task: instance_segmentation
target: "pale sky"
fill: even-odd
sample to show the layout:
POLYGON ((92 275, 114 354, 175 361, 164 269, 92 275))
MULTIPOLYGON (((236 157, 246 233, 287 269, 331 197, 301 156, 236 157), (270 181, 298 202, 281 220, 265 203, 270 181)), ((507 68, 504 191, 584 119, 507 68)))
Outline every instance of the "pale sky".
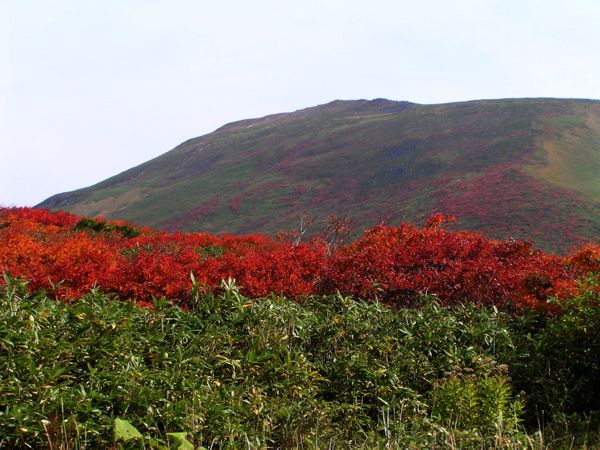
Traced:
POLYGON ((596 0, 367 0, 0 0, 0 205, 33 205, 54 194, 91 185, 165 152, 185 140, 210 132, 227 122, 308 107, 338 99, 384 98, 422 103, 437 103, 486 98, 527 97, 600 98, 600 3, 596 0))

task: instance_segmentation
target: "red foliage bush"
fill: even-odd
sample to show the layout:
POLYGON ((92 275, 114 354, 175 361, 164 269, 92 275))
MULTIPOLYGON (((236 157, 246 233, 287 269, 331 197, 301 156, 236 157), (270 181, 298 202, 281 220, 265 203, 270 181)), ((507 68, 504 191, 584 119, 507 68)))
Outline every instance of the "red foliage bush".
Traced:
POLYGON ((514 310, 532 308, 552 312, 547 300, 551 296, 565 297, 577 291, 577 279, 592 271, 600 272, 600 245, 585 245, 566 258, 546 254, 526 242, 489 240, 477 233, 445 230, 444 225, 454 219, 440 214, 431 217, 423 228, 405 224, 396 227, 380 225, 369 230, 358 240, 331 253, 325 239, 315 238, 310 242, 297 245, 287 241, 259 235, 241 236, 218 236, 201 233, 168 233, 137 227, 140 236, 129 238, 118 232, 118 227, 131 226, 123 222, 106 222, 106 226, 96 229, 82 229, 76 226, 82 218, 68 213, 26 208, 0 209, 0 271, 29 280, 32 290, 50 290, 60 299, 77 297, 94 286, 145 303, 153 297, 165 296, 187 306, 192 290, 191 271, 202 290, 218 290, 223 279, 234 278, 245 296, 253 298, 275 293, 298 299, 312 294, 321 295, 337 292, 396 305, 413 305, 421 292, 436 294, 444 303, 468 302, 514 310))
POLYGON ((578 249, 568 258, 568 262, 579 275, 585 275, 591 272, 600 272, 600 244, 585 244, 578 249))

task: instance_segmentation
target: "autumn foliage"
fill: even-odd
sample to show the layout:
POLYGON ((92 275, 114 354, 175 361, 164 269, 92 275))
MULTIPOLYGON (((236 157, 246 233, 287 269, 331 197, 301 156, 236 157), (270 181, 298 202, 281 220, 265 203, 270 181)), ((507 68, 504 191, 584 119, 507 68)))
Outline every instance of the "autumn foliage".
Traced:
POLYGON ((193 286, 191 272, 199 290, 218 290, 223 279, 234 278, 246 297, 261 297, 272 293, 300 300, 307 295, 331 294, 336 292, 395 305, 412 305, 422 291, 436 295, 446 304, 469 302, 517 310, 521 308, 552 310, 547 301, 552 296, 560 298, 575 293, 579 287, 578 280, 589 272, 600 270, 600 244, 587 244, 566 257, 547 254, 522 241, 493 241, 477 233, 447 230, 451 217, 433 215, 422 228, 408 224, 393 226, 381 225, 368 230, 353 243, 340 245, 333 252, 326 239, 318 236, 304 243, 281 237, 217 235, 198 233, 168 233, 130 225, 124 222, 107 222, 99 218, 87 220, 69 213, 27 208, 0 208, 0 271, 28 280, 32 290, 45 290, 61 299, 77 297, 94 286, 140 302, 164 296, 184 306, 190 306, 193 286))

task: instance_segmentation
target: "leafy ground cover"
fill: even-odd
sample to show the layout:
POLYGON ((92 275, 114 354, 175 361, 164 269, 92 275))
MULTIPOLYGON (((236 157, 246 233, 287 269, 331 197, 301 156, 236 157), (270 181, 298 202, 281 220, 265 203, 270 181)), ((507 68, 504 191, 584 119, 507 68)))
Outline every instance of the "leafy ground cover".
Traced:
POLYGON ((300 304, 275 295, 255 301, 245 298, 230 280, 219 295, 197 293, 188 312, 161 299, 146 308, 94 290, 71 302, 57 302, 43 293, 31 293, 26 284, 6 277, 0 293, 0 448, 500 448, 594 448, 598 441, 600 369, 597 356, 600 347, 598 295, 589 291, 572 300, 563 314, 551 316, 534 310, 518 317, 492 308, 463 304, 445 307, 432 296, 419 296, 417 307, 393 309, 376 302, 356 301, 346 296, 308 297, 300 304))

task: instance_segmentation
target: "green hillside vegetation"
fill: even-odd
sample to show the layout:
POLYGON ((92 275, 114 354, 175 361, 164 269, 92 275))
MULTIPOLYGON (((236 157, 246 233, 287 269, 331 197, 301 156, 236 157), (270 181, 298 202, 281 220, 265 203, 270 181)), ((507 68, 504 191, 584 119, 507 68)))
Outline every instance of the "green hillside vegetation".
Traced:
POLYGON ((352 217, 359 230, 384 221, 392 224, 404 221, 419 223, 435 211, 456 215, 459 228, 470 228, 495 238, 531 239, 545 249, 564 250, 577 243, 598 240, 600 226, 600 102, 581 100, 531 99, 488 100, 434 105, 379 100, 339 101, 299 111, 232 123, 204 136, 190 140, 159 157, 91 187, 51 197, 39 206, 66 210, 88 216, 100 215, 171 230, 244 233, 253 232, 273 233, 296 228, 302 215, 324 218, 332 214, 352 217))
POLYGON ((156 300, 152 310, 94 291, 70 303, 57 302, 43 293, 29 293, 26 284, 6 277, 6 286, 0 286, 0 448, 426 448, 594 448, 599 444, 600 372, 597 356, 600 349, 598 295, 584 294, 570 302, 564 314, 552 317, 533 312, 517 317, 492 309, 471 306, 441 307, 434 297, 421 296, 418 308, 393 310, 378 303, 367 303, 340 296, 306 298, 299 303, 273 296, 253 302, 243 297, 233 282, 225 283, 221 296, 198 296, 188 312, 172 306, 164 299, 156 300))

